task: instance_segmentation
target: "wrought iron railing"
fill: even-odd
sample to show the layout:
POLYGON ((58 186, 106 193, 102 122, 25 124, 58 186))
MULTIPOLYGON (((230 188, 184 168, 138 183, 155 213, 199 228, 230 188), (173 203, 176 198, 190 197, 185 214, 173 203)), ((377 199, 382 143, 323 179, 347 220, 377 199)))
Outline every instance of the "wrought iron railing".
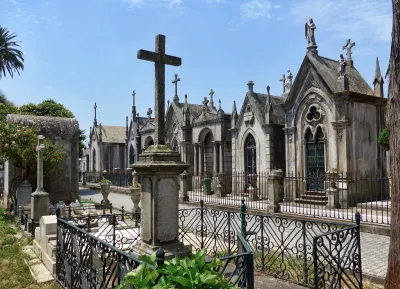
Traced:
MULTIPOLYGON (((238 251, 238 231, 245 232, 246 240, 253 252, 254 267, 256 271, 264 272, 272 276, 310 287, 314 285, 316 276, 314 270, 314 251, 313 242, 314 238, 326 234, 335 234, 349 228, 354 228, 353 225, 329 222, 312 221, 276 216, 270 216, 245 213, 244 205, 242 205, 241 213, 204 208, 202 201, 199 208, 179 210, 180 233, 179 238, 182 242, 190 243, 195 248, 205 248, 208 255, 213 256, 221 256, 233 254, 238 251)), ((337 252, 328 252, 332 256, 348 254, 348 259, 357 259, 356 255, 351 252, 347 252, 345 248, 352 242, 360 236, 358 231, 336 247, 337 252)), ((337 266, 335 270, 341 273, 344 269, 341 263, 331 263, 331 266, 337 266)), ((362 288, 360 287, 346 287, 350 288, 362 288)), ((334 269, 325 267, 330 270, 334 269)))
POLYGON ((92 183, 96 184, 100 182, 103 177, 111 181, 112 185, 112 186, 119 187, 128 187, 133 184, 132 183, 132 173, 130 172, 123 171, 121 172, 85 172, 82 177, 82 182, 86 184, 88 183, 92 183))
POLYGON ((57 218, 57 246, 56 261, 57 283, 62 288, 74 289, 77 288, 115 288, 123 279, 126 274, 139 266, 142 262, 133 255, 127 253, 107 242, 89 233, 85 230, 74 225, 65 219, 57 218))
POLYGON ((313 251, 314 273, 314 288, 358 288, 362 289, 362 276, 361 257, 360 234, 360 214, 356 213, 356 225, 344 229, 326 233, 313 238, 313 251))

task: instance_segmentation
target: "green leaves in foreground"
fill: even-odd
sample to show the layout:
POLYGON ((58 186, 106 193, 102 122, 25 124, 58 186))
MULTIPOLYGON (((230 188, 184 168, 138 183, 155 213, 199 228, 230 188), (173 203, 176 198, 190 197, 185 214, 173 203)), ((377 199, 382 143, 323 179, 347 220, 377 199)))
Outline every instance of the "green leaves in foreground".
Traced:
POLYGON ((155 257, 155 253, 151 256, 143 256, 139 258, 144 263, 138 267, 135 271, 128 273, 118 289, 125 289, 128 284, 135 289, 142 289, 153 288, 157 289, 184 288, 199 288, 226 289, 237 288, 232 285, 218 273, 219 269, 223 264, 219 259, 215 259, 210 263, 205 263, 205 251, 204 249, 184 259, 180 259, 176 257, 169 262, 165 261, 164 265, 156 267, 156 270, 151 269, 148 264, 156 266, 155 257))

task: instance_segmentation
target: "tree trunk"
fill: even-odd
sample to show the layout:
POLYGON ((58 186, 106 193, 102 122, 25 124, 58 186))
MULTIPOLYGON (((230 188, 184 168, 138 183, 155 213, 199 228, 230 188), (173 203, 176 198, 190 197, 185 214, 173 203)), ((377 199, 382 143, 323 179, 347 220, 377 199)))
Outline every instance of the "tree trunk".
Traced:
POLYGON ((388 119, 389 141, 391 152, 391 157, 390 162, 392 182, 391 213, 391 226, 388 268, 385 285, 386 289, 400 288, 400 29, 399 25, 400 17, 400 0, 392 0, 393 16, 393 24, 392 37, 391 52, 389 64, 389 74, 388 119))

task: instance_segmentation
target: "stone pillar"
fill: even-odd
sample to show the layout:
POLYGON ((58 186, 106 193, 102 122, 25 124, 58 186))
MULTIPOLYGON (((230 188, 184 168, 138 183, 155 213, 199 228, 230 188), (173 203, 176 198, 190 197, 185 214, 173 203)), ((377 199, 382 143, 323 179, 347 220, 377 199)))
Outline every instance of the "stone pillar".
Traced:
POLYGON ((217 173, 218 161, 217 152, 218 150, 217 145, 218 147, 218 142, 215 141, 211 143, 213 143, 213 172, 214 174, 217 173))
POLYGON ((150 255, 162 247, 165 252, 167 259, 176 255, 180 257, 184 257, 191 252, 191 247, 185 245, 179 241, 179 228, 178 209, 179 199, 178 176, 191 165, 182 162, 179 153, 173 151, 168 145, 156 145, 151 146, 142 153, 139 160, 132 167, 141 177, 141 239, 135 244, 133 249, 134 253, 141 255, 145 254, 150 255))
POLYGON ((199 148, 199 152, 198 157, 199 155, 198 162, 198 175, 200 176, 204 175, 204 143, 200 143, 198 144, 199 148))
POLYGON ((223 173, 224 171, 224 142, 222 141, 220 142, 219 143, 219 173, 223 173))
POLYGON ((193 144, 194 152, 194 166, 193 164, 194 168, 193 167, 194 171, 194 176, 197 176, 198 174, 198 161, 199 157, 198 156, 199 150, 198 150, 199 148, 197 143, 195 143, 193 144))
POLYGON ((283 172, 280 170, 272 170, 268 178, 268 202, 267 213, 278 213, 280 208, 279 207, 279 203, 281 200, 281 194, 280 196, 282 180, 283 176, 283 172))
POLYGON ((179 193, 180 197, 179 197, 181 202, 188 201, 189 201, 189 198, 187 192, 187 185, 188 175, 186 171, 183 172, 183 173, 179 175, 180 179, 180 189, 179 193))
POLYGON ((43 190, 43 159, 41 150, 45 147, 43 143, 44 136, 40 135, 38 137, 38 144, 36 148, 37 154, 37 187, 36 191, 32 194, 31 201, 31 215, 32 223, 30 228, 33 232, 38 225, 41 217, 49 214, 49 194, 43 190))

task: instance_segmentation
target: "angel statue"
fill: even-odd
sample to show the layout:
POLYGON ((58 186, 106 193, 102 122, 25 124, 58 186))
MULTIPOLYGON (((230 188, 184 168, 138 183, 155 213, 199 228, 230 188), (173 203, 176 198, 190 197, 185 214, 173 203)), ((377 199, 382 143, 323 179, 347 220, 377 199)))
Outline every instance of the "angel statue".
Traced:
POLYGON ((340 54, 340 59, 338 61, 338 72, 339 78, 341 78, 345 76, 346 72, 347 61, 346 60, 343 55, 344 54, 340 54))
POLYGON ((305 29, 305 36, 308 42, 308 46, 316 46, 315 37, 314 32, 316 28, 316 26, 314 23, 312 18, 311 18, 308 23, 306 18, 305 29))
POLYGON ((287 70, 287 76, 285 77, 284 90, 285 92, 289 92, 292 86, 292 82, 293 76, 291 70, 289 70, 291 69, 287 70))

